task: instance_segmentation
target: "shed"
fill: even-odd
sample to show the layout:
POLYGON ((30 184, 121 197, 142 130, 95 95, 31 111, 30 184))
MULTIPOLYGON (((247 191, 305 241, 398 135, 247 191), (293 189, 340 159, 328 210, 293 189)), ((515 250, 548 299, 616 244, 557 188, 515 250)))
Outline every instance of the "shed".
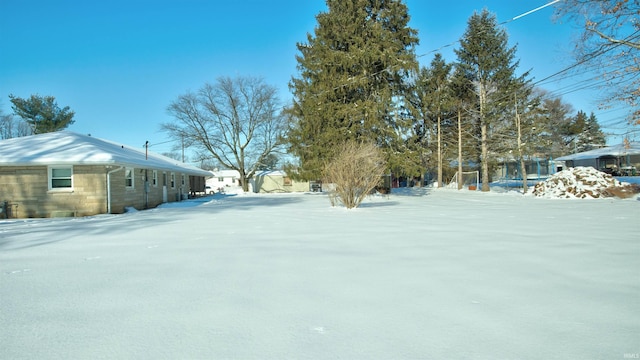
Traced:
POLYGON ((18 218, 72 216, 83 216, 107 213, 123 213, 127 207, 142 209, 154 207, 162 203, 183 200, 191 190, 192 178, 199 177, 198 183, 204 183, 204 177, 210 176, 209 172, 161 155, 140 150, 110 141, 68 131, 55 132, 10 139, 0 140, 0 203, 2 207, 0 218, 18 218))
POLYGON ((250 180, 252 188, 255 193, 291 192, 306 192, 311 190, 309 181, 297 181, 290 178, 283 170, 275 170, 271 171, 265 171, 255 174, 253 178, 250 180))

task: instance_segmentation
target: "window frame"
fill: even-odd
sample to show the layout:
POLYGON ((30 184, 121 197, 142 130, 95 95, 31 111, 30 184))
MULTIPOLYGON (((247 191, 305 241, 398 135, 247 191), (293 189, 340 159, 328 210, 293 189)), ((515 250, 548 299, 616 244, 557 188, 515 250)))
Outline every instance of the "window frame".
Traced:
POLYGON ((125 182, 125 188, 128 189, 135 189, 135 168, 130 167, 126 167, 124 176, 125 182), (130 183, 129 185, 129 181, 130 179, 130 183))
POLYGON ((172 189, 175 189, 176 183, 176 181, 175 172, 171 172, 170 175, 170 184, 172 189))
POLYGON ((153 170, 152 173, 152 183, 153 187, 157 187, 158 185, 158 172, 157 170, 153 170))
POLYGON ((73 165, 49 165, 47 168, 48 175, 47 177, 48 187, 48 191, 61 192, 70 192, 74 190, 74 178, 73 165), (53 174, 54 170, 62 170, 60 169, 70 170, 70 177, 56 177, 54 178, 53 174), (70 180, 70 186, 59 186, 53 187, 53 180, 70 180))

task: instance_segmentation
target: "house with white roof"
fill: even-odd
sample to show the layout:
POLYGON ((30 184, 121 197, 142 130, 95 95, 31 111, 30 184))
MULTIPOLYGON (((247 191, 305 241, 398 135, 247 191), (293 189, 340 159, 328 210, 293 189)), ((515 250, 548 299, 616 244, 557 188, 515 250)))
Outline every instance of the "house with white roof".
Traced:
POLYGON ((637 175, 640 168, 640 142, 629 142, 620 144, 564 156, 557 158, 556 160, 565 162, 567 167, 590 166, 602 171, 616 175, 637 175))
POLYGON ((144 209, 154 207, 162 203, 185 199, 190 193, 204 191, 205 178, 210 176, 209 172, 167 157, 110 141, 66 131, 61 131, 10 139, 0 140, 0 218, 58 217, 63 216, 84 216, 108 213, 123 213, 126 208, 144 209))

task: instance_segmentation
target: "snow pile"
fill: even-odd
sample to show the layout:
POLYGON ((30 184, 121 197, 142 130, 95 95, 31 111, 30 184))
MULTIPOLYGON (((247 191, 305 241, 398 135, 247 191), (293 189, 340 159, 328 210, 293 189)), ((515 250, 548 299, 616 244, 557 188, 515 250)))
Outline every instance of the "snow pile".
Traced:
POLYGON ((557 198, 600 198, 616 196, 616 192, 611 189, 622 188, 627 183, 622 183, 614 178, 610 175, 599 171, 592 167, 576 167, 564 170, 555 174, 546 180, 535 185, 532 194, 538 197, 557 198))

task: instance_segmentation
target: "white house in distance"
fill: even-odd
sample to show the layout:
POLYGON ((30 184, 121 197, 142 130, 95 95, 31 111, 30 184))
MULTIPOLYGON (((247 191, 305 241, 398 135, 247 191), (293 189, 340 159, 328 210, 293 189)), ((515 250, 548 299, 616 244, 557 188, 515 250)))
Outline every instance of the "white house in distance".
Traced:
POLYGON ((206 180, 206 192, 210 194, 214 193, 223 192, 225 188, 234 187, 234 188, 240 186, 239 180, 240 176, 239 172, 236 170, 220 170, 216 169, 210 172, 211 177, 206 180))

